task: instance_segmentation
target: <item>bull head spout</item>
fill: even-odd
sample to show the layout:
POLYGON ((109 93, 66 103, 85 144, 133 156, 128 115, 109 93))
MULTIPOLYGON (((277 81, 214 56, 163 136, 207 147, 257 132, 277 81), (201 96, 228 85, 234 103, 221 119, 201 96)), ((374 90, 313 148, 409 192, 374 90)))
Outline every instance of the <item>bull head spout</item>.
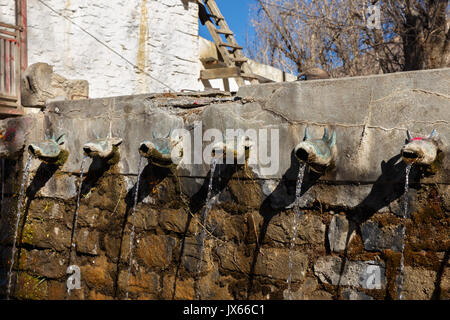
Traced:
POLYGON ((84 144, 83 148, 84 154, 92 158, 108 159, 112 158, 116 153, 118 156, 118 148, 122 142, 122 138, 107 138, 103 139, 97 139, 88 143, 84 144))
POLYGON ((237 137, 237 142, 235 145, 234 137, 229 141, 224 142, 223 140, 215 143, 213 147, 212 156, 218 157, 222 157, 223 163, 230 164, 244 164, 249 159, 250 153, 254 146, 254 142, 247 136, 241 135, 237 137), (233 159, 228 159, 231 155, 233 159), (228 162, 232 161, 232 163, 228 162))
POLYGON ((152 131, 152 140, 147 140, 142 142, 139 147, 139 151, 140 155, 148 159, 149 163, 161 167, 167 168, 171 168, 177 165, 177 159, 181 159, 183 153, 181 140, 180 137, 172 137, 170 131, 167 136, 163 137, 158 137, 152 131))
POLYGON ((437 133, 435 128, 428 137, 412 137, 408 129, 407 132, 407 143, 402 147, 401 152, 402 159, 404 162, 412 164, 412 163, 422 165, 431 165, 436 159, 438 151, 438 144, 436 140, 437 133))
POLYGON ((50 164, 63 165, 67 159, 68 155, 68 151, 64 150, 62 147, 65 141, 65 133, 56 138, 53 136, 50 138, 38 143, 33 143, 28 146, 28 150, 32 156, 46 163, 50 164))
POLYGON ((304 140, 296 146, 294 150, 295 157, 301 162, 308 164, 311 169, 316 172, 322 173, 329 167, 335 164, 337 152, 336 143, 336 132, 333 132, 330 137, 327 127, 324 129, 324 133, 321 139, 312 139, 306 126, 304 140))

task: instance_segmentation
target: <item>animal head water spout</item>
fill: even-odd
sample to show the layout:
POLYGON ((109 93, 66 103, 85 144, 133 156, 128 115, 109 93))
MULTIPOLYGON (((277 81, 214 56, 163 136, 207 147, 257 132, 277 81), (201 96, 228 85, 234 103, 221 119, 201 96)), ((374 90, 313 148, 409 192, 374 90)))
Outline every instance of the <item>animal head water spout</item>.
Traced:
POLYGON ((55 139, 54 136, 51 138, 38 143, 33 143, 28 146, 28 151, 36 158, 46 163, 61 165, 64 163, 67 158, 68 152, 61 147, 64 143, 64 138, 65 134, 63 134, 55 139))
POLYGON ((307 127, 305 130, 305 136, 302 142, 297 145, 294 150, 295 157, 300 161, 305 163, 309 165, 312 170, 318 172, 323 172, 326 168, 335 163, 337 151, 336 146, 336 131, 329 137, 328 129, 325 127, 324 132, 322 139, 311 139, 308 129, 307 127))
POLYGON ((182 157, 182 145, 180 139, 177 137, 171 137, 170 131, 167 136, 163 137, 157 137, 152 131, 152 139, 142 142, 139 147, 139 152, 141 155, 149 160, 149 162, 157 166, 167 168, 171 167, 175 164, 174 159, 178 159, 182 157))
POLYGON ((214 144, 213 149, 212 156, 216 156, 220 155, 223 159, 224 163, 229 164, 235 163, 238 164, 244 164, 249 158, 251 150, 254 146, 254 142, 247 136, 242 135, 237 137, 237 142, 235 145, 234 137, 229 141, 221 141, 214 144), (231 159, 228 159, 227 153, 233 156, 231 159))
POLYGON ((435 128, 428 137, 414 137, 413 139, 408 129, 407 132, 407 143, 403 147, 401 151, 402 158, 404 162, 409 163, 413 163, 423 165, 431 165, 436 159, 438 151, 438 142, 434 139, 437 135, 435 128))
POLYGON ((122 139, 118 138, 106 138, 104 139, 98 139, 87 143, 83 146, 83 150, 86 155, 92 158, 97 157, 103 159, 107 159, 113 157, 114 153, 118 151, 118 146, 122 143, 122 139))

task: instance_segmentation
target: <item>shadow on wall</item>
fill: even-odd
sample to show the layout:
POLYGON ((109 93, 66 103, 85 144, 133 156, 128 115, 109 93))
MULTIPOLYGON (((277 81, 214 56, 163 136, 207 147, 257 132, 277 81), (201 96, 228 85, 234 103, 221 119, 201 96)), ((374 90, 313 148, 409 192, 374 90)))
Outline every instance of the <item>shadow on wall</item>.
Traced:
MULTIPOLYGON (((351 236, 355 231, 362 239, 361 225, 369 219, 381 209, 387 206, 394 201, 402 197, 405 191, 406 175, 406 166, 405 162, 401 161, 401 153, 386 161, 382 161, 380 165, 382 172, 380 176, 375 182, 370 192, 367 197, 347 214, 349 223, 349 227, 345 243, 345 248, 343 254, 343 259, 339 274, 339 279, 336 291, 339 299, 342 278, 348 258, 348 249, 351 236)), ((409 176, 409 186, 420 184, 420 178, 426 173, 423 167, 417 166, 412 166, 409 176)), ((386 299, 393 299, 389 295, 389 289, 386 292, 386 299)), ((436 284, 441 282, 439 276, 442 276, 442 271, 436 280, 436 284)), ((435 288, 434 296, 441 294, 435 288)), ((448 260, 448 251, 443 263, 448 260)))
POLYGON ((129 265, 121 263, 121 255, 127 222, 129 216, 133 208, 135 195, 137 188, 138 190, 137 200, 136 204, 143 201, 144 199, 152 193, 153 188, 159 184, 171 174, 170 168, 155 167, 149 163, 142 170, 138 188, 137 181, 134 185, 127 193, 125 197, 126 207, 121 227, 121 233, 119 247, 119 255, 116 264, 116 277, 113 290, 115 298, 118 298, 119 292, 119 276, 121 268, 127 268, 129 265))
MULTIPOLYGON (((402 161, 400 161, 402 155, 398 154, 387 161, 388 162, 382 161, 380 165, 381 167, 381 174, 374 184, 369 194, 363 201, 350 211, 348 218, 357 224, 361 224, 367 220, 380 209, 389 205, 393 201, 403 196, 406 177, 406 164, 402 161)), ((410 183, 419 183, 419 178, 418 171, 413 167, 410 173, 410 183)))
POLYGON ((6 293, 7 277, 9 266, 9 261, 12 249, 13 228, 14 224, 15 209, 17 206, 17 202, 14 196, 20 186, 19 172, 23 170, 22 164, 23 164, 21 155, 18 160, 4 159, 4 165, 1 172, 2 186, 2 196, 0 208, 0 299, 6 299, 6 293), (6 187, 8 183, 10 187, 6 187))
MULTIPOLYGON (((263 224, 256 244, 250 269, 247 297, 249 300, 253 287, 254 274, 257 262, 260 247, 264 240, 269 223, 274 216, 285 210, 285 208, 295 201, 296 180, 292 184, 289 177, 297 176, 300 167, 299 162, 295 156, 293 149, 291 155, 291 163, 289 168, 283 175, 281 180, 275 189, 263 202, 260 207, 259 212, 263 219, 263 224)), ((320 177, 322 175, 310 170, 305 170, 305 174, 301 190, 301 195, 308 191, 317 181, 320 177)))
MULTIPOLYGON (((22 243, 23 232, 25 227, 26 223, 28 217, 29 209, 33 200, 35 199, 36 195, 45 185, 55 173, 58 170, 59 166, 54 164, 47 164, 42 161, 39 166, 33 179, 26 190, 25 194, 27 199, 23 215, 22 222, 19 228, 18 235, 18 243, 22 243)), ((17 247, 17 261, 20 261, 23 245, 17 247)), ((15 289, 14 287, 12 293, 15 289)))
POLYGON ((189 8, 189 4, 190 2, 197 3, 197 0, 181 0, 182 3, 185 10, 188 10, 189 8))
POLYGON ((109 163, 109 159, 105 159, 97 157, 93 157, 91 164, 88 169, 85 177, 82 183, 81 198, 89 193, 93 187, 97 184, 98 180, 116 164, 114 163, 109 163))
POLYGON ((445 269, 449 262, 450 254, 450 249, 447 249, 444 256, 439 269, 437 275, 435 283, 435 288, 432 295, 432 300, 440 300, 441 298, 441 287, 442 277, 444 273, 445 269))
MULTIPOLYGON (((347 235, 344 253, 344 257, 340 271, 340 278, 342 277, 345 267, 347 259, 347 252, 351 234, 355 231, 361 236, 360 226, 382 208, 387 206, 392 202, 400 198, 404 193, 404 189, 406 177, 406 165, 401 159, 401 155, 399 154, 386 161, 382 161, 380 165, 382 173, 376 181, 367 197, 363 200, 346 215, 349 221, 349 230, 347 235)), ((263 224, 254 253, 249 276, 249 289, 247 293, 249 299, 252 290, 255 269, 260 246, 263 242, 269 224, 272 218, 283 210, 295 200, 295 184, 290 183, 288 177, 295 176, 299 169, 299 163, 292 152, 291 157, 291 165, 284 175, 274 191, 263 201, 259 212, 263 218, 263 224), (275 208, 272 204, 276 204, 275 208)), ((301 196, 318 181, 321 175, 308 169, 302 185, 301 196)), ((424 173, 421 167, 417 166, 413 166, 409 176, 410 185, 419 184, 420 178, 424 173)), ((339 292, 339 284, 336 291, 339 292)), ((448 261, 448 252, 446 258, 448 261)), ((435 295, 440 294, 436 292, 435 295)))
MULTIPOLYGON (((22 243, 23 232, 28 216, 30 206, 36 195, 39 191, 49 180, 57 170, 59 166, 42 162, 39 166, 33 179, 25 192, 26 198, 27 198, 26 203, 17 233, 17 243, 22 243)), ((9 205, 8 208, 2 208, 2 219, 5 223, 2 230, 6 230, 5 235, 9 239, 14 239, 14 234, 10 235, 12 231, 14 233, 12 220, 8 221, 8 217, 15 217, 17 213, 17 201, 13 201, 14 205, 13 206, 9 205)), ((7 263, 11 256, 10 250, 9 249, 5 256, 5 252, 2 258, 1 264, 7 263)), ((23 245, 17 247, 17 257, 16 261, 19 262, 23 245)), ((16 168, 12 170, 13 166, 11 166, 11 172, 16 172, 16 174, 23 172, 23 168, 16 168)), ((12 287, 12 292, 14 292, 16 283, 13 276, 12 287)), ((2 272, 0 279, 6 278, 7 275, 2 272)), ((19 160, 14 166, 18 163, 22 165, 22 161, 19 160)), ((16 181, 21 181, 21 180, 16 177, 16 181)), ((12 189, 16 189, 14 185, 12 189)), ((0 269, 4 269, 1 266, 0 269)), ((2 285, 4 284, 1 280, 2 285)))
MULTIPOLYGON (((184 252, 186 235, 191 223, 193 215, 197 213, 204 207, 207 196, 211 171, 209 171, 203 183, 198 192, 189 199, 189 208, 190 213, 187 220, 182 237, 179 259, 177 264, 173 289, 173 299, 176 291, 177 280, 184 252)), ((153 189, 165 179, 171 176, 171 169, 147 164, 142 171, 139 184, 139 189, 137 199, 137 203, 141 202, 152 193, 153 189)), ((213 196, 218 194, 225 188, 235 172, 240 168, 236 165, 218 164, 213 179, 213 196)), ((137 187, 137 181, 132 188, 128 192, 125 198, 126 205, 126 209, 121 228, 121 233, 119 249, 118 253, 122 252, 123 241, 125 233, 128 218, 133 208, 135 194, 137 187)), ((122 268, 128 267, 128 265, 122 263, 119 255, 117 262, 116 269, 116 275, 114 292, 116 298, 119 296, 118 277, 122 268)), ((176 178, 174 183, 177 183, 176 178)))
MULTIPOLYGON (((172 295, 172 300, 174 300, 176 292, 177 282, 184 252, 186 236, 188 231, 194 214, 198 213, 201 209, 205 206, 208 192, 210 178, 212 173, 210 169, 205 179, 198 192, 191 197, 189 201, 189 210, 192 215, 188 213, 188 217, 182 237, 179 259, 177 264, 172 295)), ((213 197, 220 193, 226 187, 233 176, 238 170, 242 169, 243 165, 217 164, 212 181, 212 197, 213 197)))

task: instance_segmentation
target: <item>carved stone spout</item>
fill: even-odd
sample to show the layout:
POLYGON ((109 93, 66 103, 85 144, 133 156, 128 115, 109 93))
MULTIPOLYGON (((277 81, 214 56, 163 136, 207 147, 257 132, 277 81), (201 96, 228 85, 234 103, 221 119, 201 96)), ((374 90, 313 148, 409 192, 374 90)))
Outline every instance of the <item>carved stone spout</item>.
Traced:
POLYGON ((68 155, 68 151, 64 150, 62 146, 64 143, 64 134, 55 139, 54 136, 51 138, 38 143, 33 143, 28 146, 28 151, 36 158, 46 163, 61 165, 67 160, 68 155))
POLYGON ((149 162, 157 166, 168 168, 177 165, 177 159, 181 158, 183 153, 182 149, 182 145, 181 141, 177 138, 171 137, 170 134, 165 137, 156 137, 152 132, 152 139, 142 142, 139 147, 139 152, 143 157, 147 158, 149 162))
POLYGON ((305 163, 309 165, 312 170, 318 172, 323 172, 326 168, 335 163, 336 159, 337 152, 336 143, 336 131, 329 137, 328 129, 325 127, 324 132, 322 139, 311 139, 308 129, 307 127, 305 130, 305 136, 302 142, 297 145, 294 150, 295 155, 298 160, 305 163))
POLYGON ((122 139, 118 138, 107 138, 105 139, 98 139, 87 143, 83 146, 83 150, 86 155, 92 158, 97 157, 104 159, 111 158, 114 154, 114 153, 118 151, 118 146, 122 143, 122 139))
POLYGON ((227 162, 227 153, 231 154, 233 163, 244 164, 248 159, 250 155, 250 152, 253 147, 253 141, 249 137, 245 136, 239 136, 237 140, 237 144, 235 144, 234 140, 225 142, 223 141, 217 142, 213 147, 213 156, 220 155, 223 159, 223 163, 229 164, 230 158, 227 162))
POLYGON ((413 163, 423 165, 429 165, 433 163, 436 159, 438 150, 438 142, 434 139, 437 135, 435 128, 427 138, 423 137, 417 137, 413 138, 407 129, 407 143, 403 147, 401 151, 402 158, 404 162, 409 163, 413 163))

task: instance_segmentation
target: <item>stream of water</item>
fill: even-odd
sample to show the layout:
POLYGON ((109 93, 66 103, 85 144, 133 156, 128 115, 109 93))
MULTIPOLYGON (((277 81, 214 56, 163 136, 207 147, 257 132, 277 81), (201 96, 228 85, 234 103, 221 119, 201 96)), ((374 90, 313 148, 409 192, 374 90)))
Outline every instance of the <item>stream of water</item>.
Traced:
POLYGON ((200 248, 200 252, 199 259, 197 267, 197 273, 200 273, 202 265, 203 259, 204 247, 206 236, 206 226, 207 218, 208 214, 212 207, 212 189, 213 179, 215 172, 217 161, 216 157, 212 157, 211 161, 210 170, 210 178, 209 182, 207 195, 205 207, 202 213, 201 220, 201 224, 202 228, 201 232, 199 236, 200 248))
POLYGON ((17 237, 19 224, 20 222, 22 207, 23 197, 28 176, 30 167, 32 160, 32 155, 29 155, 24 169, 20 191, 18 196, 18 200, 14 235, 13 244, 10 263, 9 270, 7 277, 8 281, 7 290, 7 294, 6 299, 9 299, 11 289, 12 271, 14 264, 17 237))
POLYGON ((140 156, 138 166, 138 172, 135 192, 134 195, 134 199, 132 211, 131 213, 132 219, 130 238, 129 247, 129 263, 128 268, 126 285, 127 285, 126 298, 127 300, 129 296, 129 292, 128 288, 130 275, 131 274, 132 260, 133 247, 135 234, 135 217, 134 215, 136 208, 138 200, 139 189, 141 174, 142 174, 141 169, 143 156, 140 156))
POLYGON ((402 289, 404 281, 404 251, 406 239, 406 220, 408 216, 408 203, 409 181, 409 177, 410 171, 412 167, 412 164, 407 164, 405 172, 405 178, 404 193, 402 198, 403 204, 403 211, 402 215, 403 223, 401 231, 402 240, 401 249, 401 255, 399 271, 397 291, 398 299, 401 300, 403 299, 402 293, 402 289))
POLYGON ((289 260, 288 265, 289 275, 287 281, 288 286, 287 289, 287 299, 292 300, 291 291, 292 274, 293 264, 292 260, 294 248, 295 243, 300 219, 303 214, 300 210, 300 205, 301 189, 303 181, 306 164, 300 164, 296 185, 295 200, 293 209, 294 211, 294 220, 293 224, 292 237, 290 243, 289 260))
MULTIPOLYGON (((83 178, 84 170, 85 163, 87 159, 87 156, 85 155, 81 163, 80 170, 80 180, 78 189, 77 200, 74 215, 72 227, 71 238, 71 244, 69 250, 69 261, 68 265, 70 266, 71 260, 71 256, 72 250, 75 250, 75 241, 74 239, 77 220, 78 214, 81 195, 83 178)), ((68 292, 70 295, 70 288, 68 292)))

